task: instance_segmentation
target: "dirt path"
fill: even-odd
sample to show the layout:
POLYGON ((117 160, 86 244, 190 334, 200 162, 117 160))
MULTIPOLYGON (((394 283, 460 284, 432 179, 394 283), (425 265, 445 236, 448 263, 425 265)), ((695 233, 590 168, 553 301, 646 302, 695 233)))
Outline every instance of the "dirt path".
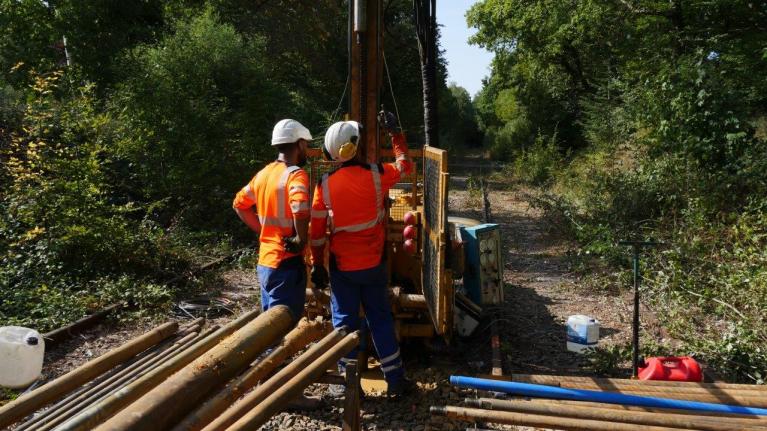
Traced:
MULTIPOLYGON (((571 273, 568 255, 573 245, 553 233, 552 227, 539 210, 531 206, 529 198, 532 191, 524 188, 494 185, 490 192, 491 221, 501 225, 505 255, 505 304, 496 311, 495 318, 498 322, 505 356, 504 372, 562 374, 584 373, 582 356, 565 351, 565 325, 568 315, 585 314, 598 318, 602 327, 600 345, 623 343, 630 338, 630 299, 622 295, 609 294, 605 291, 593 291, 580 285, 577 276, 571 273)), ((451 215, 482 219, 481 198, 476 191, 457 190, 462 184, 459 177, 454 183, 450 195, 451 215)))

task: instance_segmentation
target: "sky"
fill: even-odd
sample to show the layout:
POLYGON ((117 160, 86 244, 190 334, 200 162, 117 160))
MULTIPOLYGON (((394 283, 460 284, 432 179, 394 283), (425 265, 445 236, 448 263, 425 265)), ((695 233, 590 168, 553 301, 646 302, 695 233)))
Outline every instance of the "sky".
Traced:
POLYGON ((473 28, 469 29, 466 23, 465 14, 471 5, 477 2, 477 0, 449 0, 437 2, 437 21, 441 26, 441 41, 448 64, 448 82, 454 82, 467 89, 470 95, 474 96, 482 88, 482 79, 490 74, 489 67, 493 57, 491 53, 475 45, 469 45, 468 38, 477 31, 473 28))

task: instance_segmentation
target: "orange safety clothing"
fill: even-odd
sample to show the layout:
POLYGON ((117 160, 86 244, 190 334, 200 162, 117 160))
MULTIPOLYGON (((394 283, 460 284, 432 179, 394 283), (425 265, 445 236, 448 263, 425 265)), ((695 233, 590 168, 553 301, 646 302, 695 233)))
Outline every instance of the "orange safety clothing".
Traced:
POLYGON ((258 264, 272 268, 277 268, 282 261, 297 255, 284 250, 283 237, 295 235, 293 218, 300 219, 309 217, 309 181, 307 173, 297 166, 287 166, 283 161, 274 161, 256 174, 250 182, 237 193, 232 206, 238 209, 248 209, 255 206, 261 228, 259 238, 260 243, 258 264))
POLYGON ((343 271, 354 271, 372 268, 380 264, 384 247, 385 235, 383 222, 386 215, 384 203, 390 188, 400 180, 402 174, 408 174, 412 169, 412 163, 406 158, 407 148, 404 134, 392 134, 392 146, 397 160, 393 163, 363 165, 353 163, 344 165, 333 173, 325 174, 317 185, 312 202, 310 234, 312 256, 314 265, 323 264, 327 229, 330 228, 330 253, 334 256, 337 267, 343 271))

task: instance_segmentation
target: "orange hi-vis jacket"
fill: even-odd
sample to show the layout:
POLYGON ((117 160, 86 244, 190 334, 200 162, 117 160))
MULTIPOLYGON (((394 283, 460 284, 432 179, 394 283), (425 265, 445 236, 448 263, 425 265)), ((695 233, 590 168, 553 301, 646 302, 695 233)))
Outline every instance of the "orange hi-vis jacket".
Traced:
POLYGON ((282 237, 295 235, 293 218, 309 218, 309 181, 307 173, 295 165, 288 167, 283 161, 274 161, 256 174, 250 182, 237 193, 232 206, 238 209, 248 209, 255 206, 261 227, 260 234, 259 265, 275 268, 279 267, 280 261, 297 255, 285 251, 282 237))
POLYGON ((343 271, 354 271, 372 268, 380 264, 384 248, 385 235, 383 222, 386 215, 385 211, 384 200, 388 195, 389 189, 399 181, 402 175, 410 172, 413 164, 406 159, 407 147, 404 134, 394 134, 392 138, 392 146, 397 159, 395 163, 344 166, 330 174, 325 174, 317 185, 312 204, 310 234, 312 258, 315 265, 324 263, 324 251, 327 240, 326 235, 328 227, 330 231, 330 253, 334 256, 337 267, 343 271))

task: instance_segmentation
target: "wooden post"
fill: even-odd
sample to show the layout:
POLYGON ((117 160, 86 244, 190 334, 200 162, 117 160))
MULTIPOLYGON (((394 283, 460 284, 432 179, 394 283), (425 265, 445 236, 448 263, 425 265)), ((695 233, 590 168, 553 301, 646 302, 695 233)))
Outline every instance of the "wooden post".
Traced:
POLYGON ((356 360, 350 360, 346 365, 346 387, 344 403, 344 411, 342 427, 343 431, 360 431, 360 377, 356 360))

